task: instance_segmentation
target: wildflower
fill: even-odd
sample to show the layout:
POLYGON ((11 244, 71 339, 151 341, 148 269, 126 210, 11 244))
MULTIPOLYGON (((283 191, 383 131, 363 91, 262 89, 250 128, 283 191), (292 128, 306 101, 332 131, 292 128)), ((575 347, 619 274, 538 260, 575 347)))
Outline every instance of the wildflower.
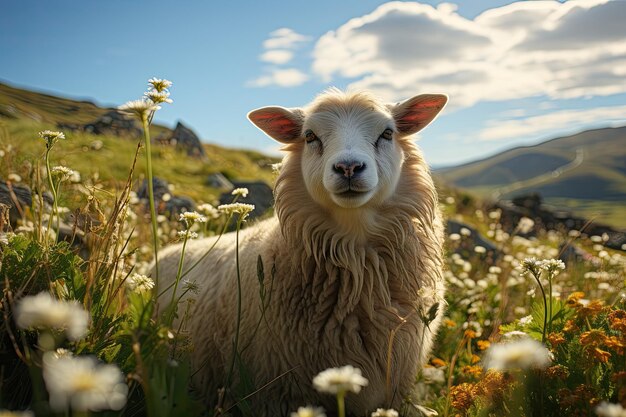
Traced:
POLYGON ((604 307, 604 302, 601 300, 594 300, 590 302, 583 303, 583 300, 579 300, 579 304, 577 307, 577 312, 579 317, 587 317, 594 316, 600 313, 604 307))
POLYGON ((603 401, 598 405, 595 409, 596 414, 601 417, 626 417, 626 409, 621 406, 623 405, 610 403, 603 401))
POLYGON ((150 79, 149 78, 148 82, 151 86, 155 90, 158 92, 162 92, 167 89, 171 87, 173 83, 171 81, 164 79, 154 78, 154 77, 150 79))
POLYGON ((533 228, 535 223, 532 219, 526 217, 521 217, 517 226, 518 231, 522 234, 526 234, 530 232, 533 228))
POLYGON ((58 140, 62 139, 66 139, 64 133, 56 131, 45 130, 40 132, 39 131, 39 136, 46 141, 46 144, 49 149, 52 145, 54 145, 58 140))
POLYGON ((472 406, 476 396, 477 396, 478 392, 476 384, 467 383, 463 383, 456 386, 452 386, 449 391, 452 406, 459 411, 464 412, 472 406))
POLYGON ((185 279, 183 282, 183 290, 191 292, 195 294, 199 294, 200 288, 196 281, 190 281, 192 280, 185 279))
POLYGON ((430 362, 433 366, 437 367, 441 367, 446 366, 446 362, 439 358, 432 358, 430 362))
POLYGON ((368 380, 361 375, 361 370, 350 365, 347 365, 339 368, 330 368, 319 373, 313 380, 314 387, 320 392, 325 392, 333 394, 345 393, 348 392, 359 393, 361 388, 368 385, 368 380))
POLYGON ((185 230, 177 232, 178 237, 182 239, 186 239, 184 238, 190 239, 194 239, 198 238, 199 234, 195 232, 191 232, 188 230, 185 230))
POLYGON ((521 326, 525 326, 530 324, 533 320, 532 314, 519 319, 519 323, 521 326))
POLYGON ((478 377, 482 374, 483 369, 482 367, 478 365, 473 365, 475 366, 464 366, 461 371, 463 373, 471 376, 478 377))
POLYGON ((510 331, 508 332, 503 334, 503 337, 508 338, 524 337, 528 337, 528 334, 522 331, 510 331))
POLYGON ((449 240, 453 241, 457 241, 461 239, 461 238, 460 234, 456 233, 453 233, 449 235, 449 240))
POLYGON ((619 331, 626 335, 626 311, 622 310, 613 310, 608 315, 609 324, 612 329, 619 331))
POLYGON ((589 349, 585 351, 594 359, 602 363, 607 363, 611 357, 611 354, 607 351, 604 350, 597 347, 596 347, 589 349))
POLYGON ((326 415, 323 408, 317 407, 308 406, 306 407, 299 407, 297 412, 291 412, 291 417, 326 417, 326 415))
POLYGON ((246 188, 235 188, 231 193, 231 195, 236 196, 240 196, 243 198, 247 197, 249 190, 246 188))
POLYGON ((135 116, 141 120, 147 119, 150 113, 155 111, 159 109, 159 106, 158 106, 152 102, 144 100, 132 100, 118 107, 118 110, 130 116, 135 116))
POLYGON ((482 246, 475 246, 474 248, 474 252, 479 254, 483 254, 486 253, 486 248, 482 246))
POLYGON ((491 344, 492 343, 486 340, 478 340, 477 343, 478 349, 481 350, 486 350, 491 344))
POLYGON ((558 332, 560 333, 550 333, 547 337, 548 340, 553 348, 556 347, 561 344, 565 343, 566 341, 563 334, 563 333, 558 332))
POLYGON ((141 293, 147 292, 154 288, 155 283, 151 278, 145 275, 140 274, 136 273, 133 273, 126 279, 125 284, 131 291, 135 291, 141 293))
POLYGON ((173 102, 173 100, 169 98, 169 92, 165 91, 150 90, 144 93, 144 96, 148 99, 154 104, 167 103, 169 104, 173 102))
POLYGON ((600 346, 605 344, 607 340, 607 337, 604 331, 596 329, 584 332, 580 336, 580 342, 583 346, 588 347, 595 347, 600 346))
POLYGON ((218 218, 220 214, 218 210, 212 205, 207 203, 197 206, 196 210, 207 217, 207 218, 211 218, 214 219, 218 218))
POLYGON ((492 345, 486 353, 485 364, 485 369, 505 370, 520 369, 537 368, 541 369, 547 367, 550 363, 552 359, 551 354, 544 345, 530 338, 525 338, 511 342, 492 345))
POLYGON ((207 222, 207 218, 199 213, 195 211, 191 212, 185 212, 179 215, 179 221, 183 222, 189 227, 190 227, 195 223, 205 223, 207 222))
POLYGON ((15 316, 17 325, 22 328, 53 329, 60 329, 64 330, 70 340, 80 340, 87 332, 87 328, 89 320, 89 315, 77 301, 61 301, 54 299, 48 292, 42 292, 34 296, 27 296, 21 299, 16 307, 15 316))
POLYGON ((400 415, 399 414, 396 410, 392 409, 385 409, 379 408, 371 414, 371 417, 397 417, 400 415))
POLYGON ((66 181, 76 177, 76 172, 71 169, 64 166, 56 166, 51 169, 51 174, 59 177, 59 181, 66 181))
POLYGON ((545 370, 545 374, 548 378, 565 380, 565 379, 569 377, 570 373, 568 369, 565 366, 561 365, 555 365, 550 367, 545 370))
POLYGON ((124 381, 124 376, 116 365, 101 365, 94 357, 68 357, 56 358, 51 355, 44 355, 43 366, 43 375, 46 387, 50 395, 50 407, 56 411, 66 411, 69 405, 72 410, 83 411, 91 410, 96 411, 110 409, 119 411, 126 403, 128 388, 124 381))
POLYGON ((557 274, 559 270, 564 270, 565 268, 565 264, 560 260, 554 259, 550 259, 548 260, 544 260, 540 262, 540 268, 546 271, 551 274, 553 274, 553 276, 557 274))
POLYGON ((7 177, 7 179, 11 182, 13 182, 18 183, 22 181, 22 177, 19 175, 15 173, 10 173, 7 177))
POLYGON ((61 358, 66 358, 74 356, 72 355, 74 354, 70 351, 66 349, 62 348, 57 348, 52 354, 54 358, 58 359, 61 358))
POLYGON ((539 272, 541 264, 536 258, 530 257, 532 258, 526 258, 522 261, 521 268, 521 273, 524 274, 529 273, 529 272, 535 276, 539 274, 539 272))
POLYGON ((230 204, 226 204, 218 206, 218 210, 228 215, 235 214, 239 214, 243 218, 247 217, 248 213, 254 210, 255 206, 250 204, 240 203, 234 203, 230 204))
POLYGON ((463 236, 469 236, 471 235, 471 231, 467 228, 466 227, 462 227, 460 230, 460 234, 463 236))

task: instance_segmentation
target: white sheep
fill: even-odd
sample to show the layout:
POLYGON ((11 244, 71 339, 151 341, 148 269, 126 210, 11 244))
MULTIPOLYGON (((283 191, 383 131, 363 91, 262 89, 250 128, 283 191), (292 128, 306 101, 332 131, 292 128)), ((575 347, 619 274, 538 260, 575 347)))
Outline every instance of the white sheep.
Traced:
MULTIPOLYGON (((442 271, 443 230, 435 189, 426 162, 410 137, 430 123, 447 103, 446 95, 419 95, 395 105, 388 105, 367 93, 346 93, 330 88, 305 108, 266 107, 252 111, 247 117, 269 136, 284 144, 285 157, 275 187, 275 216, 241 231, 239 250, 241 273, 242 309, 239 350, 247 375, 261 391, 248 400, 256 416, 282 416, 302 405, 315 404, 334 410, 334 397, 314 391, 311 378, 326 368, 350 364, 361 369, 369 384, 360 394, 347 396, 346 408, 358 416, 381 407, 398 407, 410 389, 431 347, 441 317, 444 287, 442 271), (260 254, 265 268, 266 309, 262 307, 256 260, 260 254)), ((223 236, 215 248, 187 277, 201 286, 188 326, 193 341, 192 362, 196 372, 192 382, 209 404, 216 405, 218 389, 224 385, 232 358, 237 316, 237 282, 234 232, 223 236)), ((161 289, 168 285, 176 275, 180 244, 165 249, 160 258, 161 289)), ((213 243, 211 238, 188 243, 185 269, 202 256, 213 243)), ((165 305, 172 297, 167 291, 159 301, 165 305)))

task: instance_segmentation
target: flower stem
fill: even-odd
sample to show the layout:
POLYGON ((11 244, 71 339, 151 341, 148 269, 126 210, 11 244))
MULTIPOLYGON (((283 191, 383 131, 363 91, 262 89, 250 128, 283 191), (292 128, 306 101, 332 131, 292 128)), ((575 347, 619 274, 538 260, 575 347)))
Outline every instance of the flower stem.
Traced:
POLYGON ((544 308, 544 319, 542 331, 542 343, 544 343, 545 344, 548 313, 547 302, 546 295, 538 273, 533 271, 532 274, 535 279, 536 280, 541 291, 543 300, 544 308))
POLYGON ((146 148, 146 166, 148 187, 150 212, 152 228, 153 241, 155 265, 155 275, 154 279, 155 283, 156 292, 158 295, 159 277, 158 250, 158 238, 157 217, 154 199, 153 180, 153 176, 151 156, 151 143, 149 129, 149 121, 147 115, 142 116, 142 123, 144 136, 144 140, 146 148))
POLYGON ((238 347, 242 309, 242 299, 241 276, 240 270, 239 249, 239 233, 243 219, 243 215, 240 215, 237 222, 236 233, 236 261, 237 283, 237 315, 235 335, 233 345, 233 355, 227 380, 227 385, 230 385, 234 370, 235 360, 238 355, 238 347))
POLYGON ((337 395, 338 417, 345 417, 345 391, 341 391, 337 393, 337 395))
POLYGON ((176 301, 176 294, 177 290, 181 277, 184 260, 186 246, 187 244, 190 232, 190 226, 186 231, 180 256, 178 268, 173 290, 171 299, 169 307, 169 314, 167 323, 171 327, 176 309, 175 305, 176 301))
POLYGON ((49 156, 52 147, 52 143, 48 143, 45 155, 45 161, 49 186, 51 192, 53 196, 53 201, 52 214, 48 219, 48 223, 46 231, 46 235, 44 241, 48 246, 50 237, 50 231, 51 225, 57 215, 57 193, 52 178, 52 172, 50 167, 49 156))

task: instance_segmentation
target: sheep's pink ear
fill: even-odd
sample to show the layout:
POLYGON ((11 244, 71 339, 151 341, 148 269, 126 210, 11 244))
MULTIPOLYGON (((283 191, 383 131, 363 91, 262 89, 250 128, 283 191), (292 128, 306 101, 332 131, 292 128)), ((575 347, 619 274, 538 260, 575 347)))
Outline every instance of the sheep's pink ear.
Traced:
POLYGON ((411 135, 416 133, 425 127, 434 120, 447 103, 448 97, 442 94, 422 94, 414 97, 395 105, 391 106, 392 114, 396 123, 396 127, 401 134, 406 135, 411 135))
POLYGON ((301 136, 302 126, 304 117, 303 112, 299 109, 288 109, 281 107, 265 107, 251 111, 248 115, 249 120, 268 135, 279 142, 286 143, 290 143, 301 136))

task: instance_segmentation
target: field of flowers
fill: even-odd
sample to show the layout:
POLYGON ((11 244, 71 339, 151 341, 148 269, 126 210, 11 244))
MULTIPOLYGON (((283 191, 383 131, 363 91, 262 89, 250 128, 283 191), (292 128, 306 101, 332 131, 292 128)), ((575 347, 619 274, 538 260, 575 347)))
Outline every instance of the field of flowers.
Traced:
MULTIPOLYGON (((9 143, 0 143, 0 174, 11 194, 12 184, 29 183, 33 203, 12 208, 0 205, 0 285, 2 289, 0 342, 0 416, 186 416, 255 415, 246 406, 246 396, 262 394, 262 387, 250 387, 243 396, 226 384, 216 408, 207 410, 189 387, 189 352, 193 347, 183 325, 173 326, 175 317, 188 315, 190 303, 175 303, 161 312, 154 301, 161 292, 157 276, 149 276, 149 265, 164 245, 205 236, 218 236, 228 230, 240 231, 252 206, 236 202, 249 191, 235 189, 232 204, 215 207, 211 201, 200 202, 196 212, 164 213, 151 198, 140 200, 136 193, 136 164, 145 163, 149 186, 152 182, 150 122, 159 105, 169 104, 169 80, 151 79, 146 97, 119 107, 142 123, 144 133, 124 184, 104 183, 92 174, 83 178, 73 169, 56 164, 70 135, 48 130, 31 132, 41 145, 41 159, 31 161, 28 180, 10 169, 9 143)), ((446 314, 434 351, 416 381, 415 393, 400 410, 378 409, 371 417, 422 415, 459 416, 626 416, 626 255, 605 247, 606 236, 588 236, 584 230, 543 230, 526 217, 510 230, 501 223, 499 210, 488 210, 455 191, 443 190, 440 203, 447 217, 473 226, 448 235, 446 314), (475 245, 477 232, 493 241, 495 249, 475 245), (585 255, 561 260, 568 248, 576 246, 585 255)), ((343 405, 345 395, 358 395, 368 379, 348 364, 342 368, 326 370, 310 382, 319 390, 337 397, 337 410, 325 410, 305 404, 291 416, 350 415, 343 405)), ((172 301, 197 291, 197 284, 186 279, 187 270, 182 270, 183 251, 172 301)), ((237 356, 236 339, 233 344, 233 365, 237 356)), ((267 274, 260 264, 259 281, 267 274)))

